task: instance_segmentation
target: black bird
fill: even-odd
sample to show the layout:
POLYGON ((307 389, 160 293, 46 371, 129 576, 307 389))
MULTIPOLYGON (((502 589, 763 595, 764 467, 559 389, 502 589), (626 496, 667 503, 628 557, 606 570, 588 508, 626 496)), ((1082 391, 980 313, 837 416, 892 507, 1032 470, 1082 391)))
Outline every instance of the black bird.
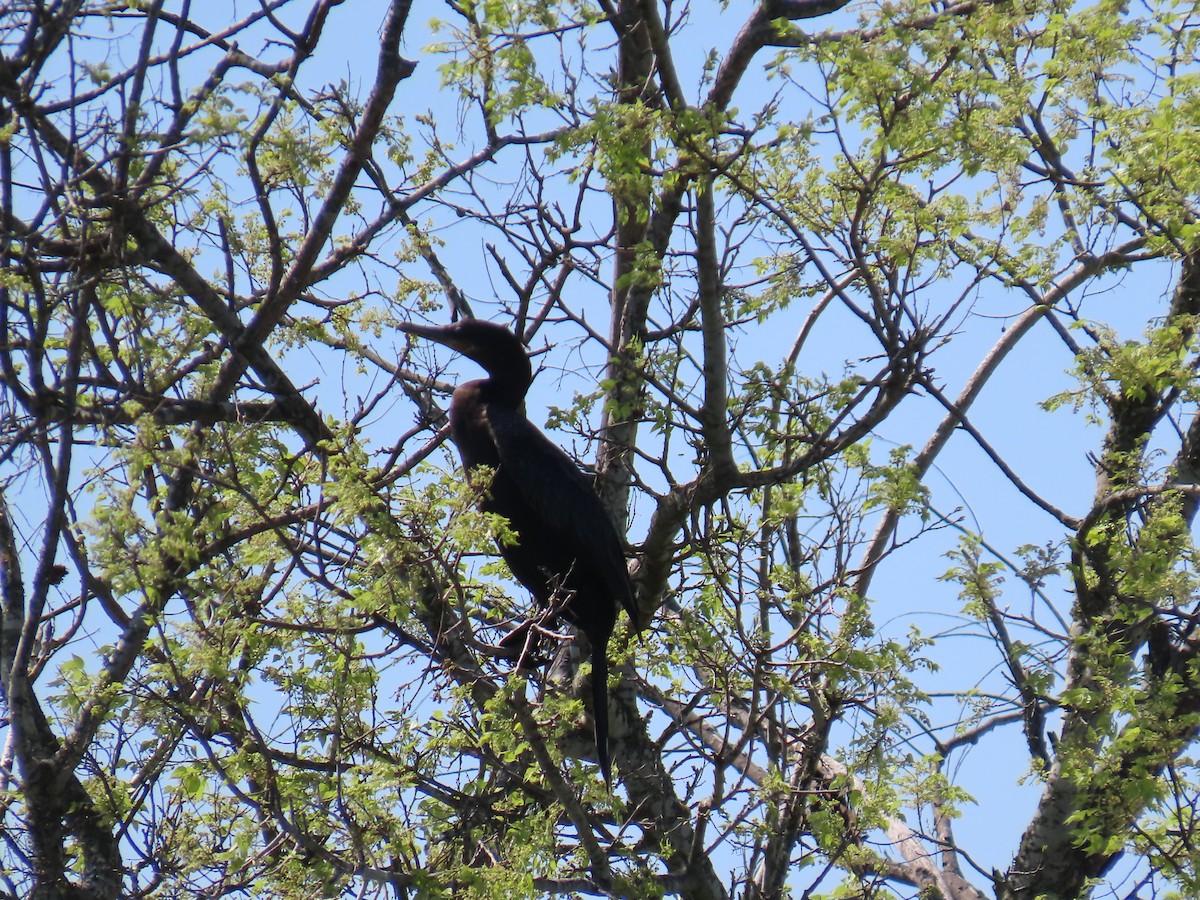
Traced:
MULTIPOLYGON (((452 434, 467 472, 484 465, 495 473, 478 506, 482 511, 503 516, 516 535, 516 543, 499 542, 499 550, 517 579, 530 591, 540 608, 557 608, 560 616, 587 636, 591 649, 596 751, 601 772, 611 789, 611 773, 608 747, 607 646, 618 615, 618 604, 625 608, 636 628, 638 623, 634 594, 617 532, 588 479, 570 457, 526 418, 521 408, 532 379, 531 364, 522 342, 504 327, 479 319, 464 319, 445 327, 403 324, 401 330, 446 345, 481 365, 490 377, 460 384, 453 393, 449 411, 452 434)), ((505 645, 526 639, 524 627, 506 638, 505 645)))

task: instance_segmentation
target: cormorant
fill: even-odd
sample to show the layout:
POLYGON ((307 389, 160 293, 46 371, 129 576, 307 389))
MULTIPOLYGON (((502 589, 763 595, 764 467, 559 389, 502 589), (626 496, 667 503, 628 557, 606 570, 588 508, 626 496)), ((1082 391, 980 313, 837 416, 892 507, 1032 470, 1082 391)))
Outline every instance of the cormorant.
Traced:
MULTIPOLYGON (((520 339, 502 326, 479 319, 464 319, 442 328, 408 323, 399 326, 403 331, 446 345, 481 365, 490 377, 460 384, 453 393, 449 413, 452 434, 467 472, 484 465, 495 472, 478 508, 505 518, 516 536, 516 543, 498 542, 501 553, 515 576, 532 594, 540 608, 557 608, 559 615, 586 635, 591 647, 595 737, 598 762, 607 785, 612 786, 608 745, 607 647, 618 613, 618 604, 626 609, 636 629, 638 620, 633 589, 617 532, 589 481, 573 460, 525 417, 521 407, 533 377, 529 358, 520 339)), ((503 643, 524 642, 525 626, 507 637, 503 643)))

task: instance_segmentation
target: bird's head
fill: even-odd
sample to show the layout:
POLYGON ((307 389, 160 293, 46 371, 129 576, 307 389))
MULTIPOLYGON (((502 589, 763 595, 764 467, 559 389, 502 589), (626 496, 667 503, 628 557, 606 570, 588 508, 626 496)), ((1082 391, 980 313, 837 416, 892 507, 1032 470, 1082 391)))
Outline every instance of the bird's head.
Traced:
POLYGON ((532 379, 531 365, 525 347, 517 336, 502 326, 485 320, 469 318, 444 326, 430 326, 413 323, 402 323, 399 327, 401 331, 429 339, 447 346, 481 365, 492 377, 523 381, 526 386, 532 379))

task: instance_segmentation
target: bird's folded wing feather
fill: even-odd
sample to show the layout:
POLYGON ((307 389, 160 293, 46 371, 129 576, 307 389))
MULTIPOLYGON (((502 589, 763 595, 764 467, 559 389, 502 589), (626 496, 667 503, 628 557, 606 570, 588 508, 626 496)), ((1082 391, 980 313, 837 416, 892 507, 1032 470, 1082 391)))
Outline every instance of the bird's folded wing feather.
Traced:
POLYGON ((612 597, 626 609, 636 627, 640 627, 632 588, 618 535, 589 480, 570 457, 522 416, 494 409, 489 410, 487 421, 503 466, 529 506, 548 526, 578 549, 580 555, 596 559, 612 597))

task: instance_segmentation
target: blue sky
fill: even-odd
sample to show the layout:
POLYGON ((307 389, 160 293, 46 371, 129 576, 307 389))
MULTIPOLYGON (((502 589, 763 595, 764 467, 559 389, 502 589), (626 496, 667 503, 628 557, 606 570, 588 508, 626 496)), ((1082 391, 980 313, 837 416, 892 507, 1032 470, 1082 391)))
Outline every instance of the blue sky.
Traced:
MULTIPOLYGON (((1041 402, 1072 386, 1070 353, 1044 322, 1019 344, 970 411, 971 420, 1023 479, 1066 512, 1082 516, 1091 504, 1096 482, 1086 454, 1097 450, 1104 431, 1068 408, 1047 412, 1041 402)), ((978 802, 964 807, 956 837, 981 866, 1005 868, 1040 793, 1035 780, 1020 784, 1029 757, 1017 725, 1009 725, 955 756, 949 772, 978 802)), ((1061 541, 1062 526, 1024 500, 966 434, 957 433, 926 480, 934 508, 959 520, 1011 558, 1017 546, 1061 541)), ((903 636, 914 625, 931 635, 962 621, 955 586, 938 579, 951 563, 944 555, 958 542, 959 532, 945 528, 884 562, 872 583, 875 619, 882 633, 903 636)), ((377 47, 379 4, 346 4, 334 11, 329 38, 321 44, 315 65, 305 69, 300 87, 306 93, 345 79, 365 92, 373 77, 377 47)), ((1023 296, 984 285, 953 340, 929 361, 945 391, 952 398, 1028 301, 1023 296)), ((416 209, 417 220, 432 217, 443 257, 480 316, 505 319, 505 288, 483 245, 488 237, 470 222, 458 221, 445 210, 416 209)), ((1102 283, 1084 305, 1085 314, 1113 325, 1123 337, 1137 338, 1150 318, 1164 310, 1174 272, 1164 267, 1102 283)), ((419 63, 414 76, 403 82, 391 109, 412 124, 416 115, 429 111, 440 123, 453 122, 462 112, 441 84, 436 60, 423 49, 431 38, 423 23, 446 12, 439 3, 417 2, 410 19, 406 52, 419 63)), ((985 650, 979 637, 955 636, 940 642, 930 653, 942 669, 921 682, 930 692, 997 683, 996 654, 985 650)), ((723 10, 697 3, 689 27, 691 52, 677 56, 685 87, 698 99, 701 62, 709 45, 722 57, 746 12, 735 3, 723 10)), ((342 398, 372 390, 339 360, 309 345, 288 352, 289 373, 298 385, 318 381, 312 391, 329 401, 325 412, 340 413, 342 398)), ((799 360, 805 372, 839 374, 847 363, 874 351, 848 314, 826 316, 799 360)), ((581 359, 562 344, 551 350, 529 400, 530 419, 545 423, 549 407, 566 405, 573 390, 589 388, 587 378, 573 378, 581 359)), ((921 448, 945 413, 930 397, 915 397, 881 427, 873 449, 879 461, 897 444, 921 448)), ((738 338, 739 360, 777 360, 785 354, 809 308, 799 301, 762 329, 747 327, 738 338)), ((767 80, 755 71, 744 80, 735 104, 752 111, 774 97, 803 118, 806 101, 793 86, 767 80)), ((411 422, 412 411, 397 394, 395 405, 380 411, 374 436, 377 447, 411 422)), ((607 320, 606 299, 600 290, 577 301, 598 328, 607 320)), ((449 380, 476 376, 476 367, 442 353, 449 380)), ((1028 591, 1009 577, 1007 601, 1019 610, 1029 603, 1028 591)), ((644 533, 648 505, 637 505, 629 536, 636 543, 644 533)), ((554 438, 588 462, 595 450, 558 433, 554 438)), ((1061 583, 1046 588, 1065 615, 1072 599, 1061 583)), ((468 132, 451 157, 466 157, 477 129, 467 112, 468 132)), ((380 350, 399 355, 405 340, 398 334, 375 342, 380 350)), ((814 29, 849 26, 852 13, 810 23, 814 29)), ((935 718, 952 719, 958 704, 943 700, 934 706, 935 718)), ((394 278, 385 270, 374 276, 385 295, 393 290, 394 278)), ((537 350, 556 333, 550 328, 534 343, 537 350)), ((928 299, 934 306, 947 298, 935 294, 928 299)), ((348 291, 362 288, 346 279, 348 291)), ((239 14, 253 6, 237 3, 239 14)))

